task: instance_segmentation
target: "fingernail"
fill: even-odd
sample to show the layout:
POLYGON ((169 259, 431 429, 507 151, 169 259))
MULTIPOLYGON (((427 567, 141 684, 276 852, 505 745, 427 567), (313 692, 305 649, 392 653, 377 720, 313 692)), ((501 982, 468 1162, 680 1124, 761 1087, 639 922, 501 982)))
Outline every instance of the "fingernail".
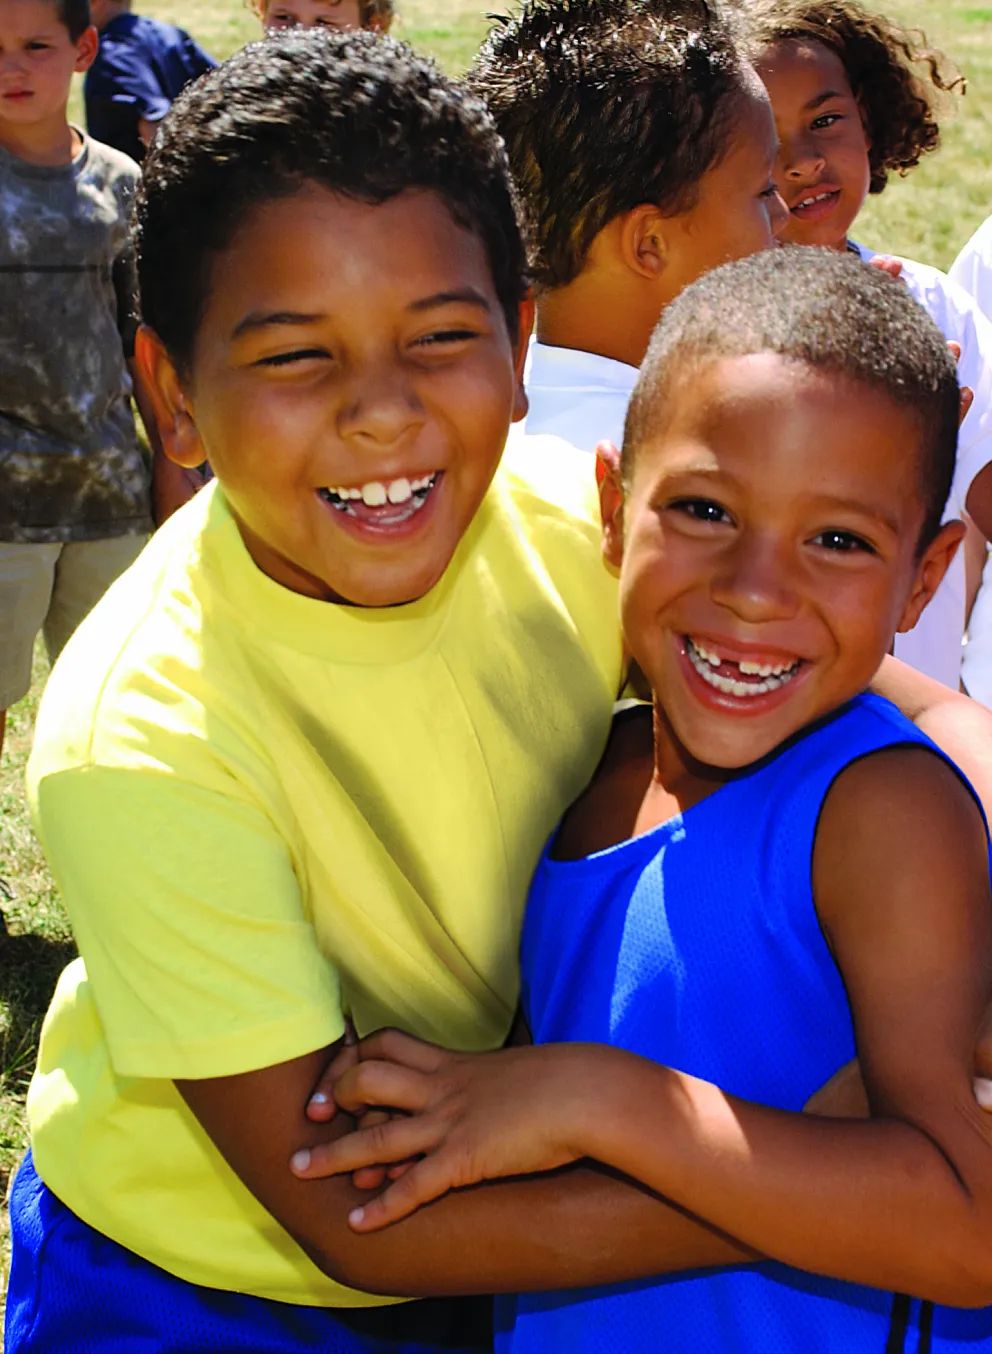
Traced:
POLYGON ((354 1227, 360 1226, 364 1219, 364 1209, 360 1207, 351 1211, 348 1216, 349 1224, 354 1227))
POLYGON ((294 1171, 300 1172, 304 1172, 309 1168, 311 1161, 311 1153, 309 1149, 302 1149, 295 1153, 291 1160, 291 1166, 294 1171))
POLYGON ((323 1105, 329 1103, 330 1098, 325 1092, 316 1092, 311 1098, 310 1104, 315 1105, 323 1105))
POLYGON ((984 1109, 992 1109, 992 1081, 985 1078, 975 1078, 974 1083, 974 1093, 979 1105, 984 1109))

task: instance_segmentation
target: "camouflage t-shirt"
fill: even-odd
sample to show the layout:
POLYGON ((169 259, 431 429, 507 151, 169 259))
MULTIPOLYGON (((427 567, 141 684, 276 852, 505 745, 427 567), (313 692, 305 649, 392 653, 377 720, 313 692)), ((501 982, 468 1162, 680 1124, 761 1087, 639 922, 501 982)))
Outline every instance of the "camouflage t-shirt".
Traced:
POLYGON ((140 171, 133 160, 85 136, 82 151, 69 166, 35 166, 0 150, 0 540, 10 542, 69 542, 150 531, 150 470, 138 442, 130 401, 131 386, 125 355, 133 346, 136 279, 128 235, 131 201, 140 171))

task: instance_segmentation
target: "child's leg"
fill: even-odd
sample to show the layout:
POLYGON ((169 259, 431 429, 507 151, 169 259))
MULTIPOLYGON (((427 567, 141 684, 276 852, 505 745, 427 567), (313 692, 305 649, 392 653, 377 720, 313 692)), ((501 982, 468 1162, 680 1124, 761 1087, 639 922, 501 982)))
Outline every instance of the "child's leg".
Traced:
POLYGON ((5 1320, 4 1354, 197 1354, 385 1354, 476 1354, 491 1347, 483 1308, 465 1302, 417 1302, 396 1307, 351 1311, 289 1306, 244 1295, 197 1287, 166 1273, 87 1226, 57 1199, 36 1174, 30 1154, 14 1178, 9 1204, 12 1256, 5 1320))
POLYGON ((149 538, 144 535, 130 535, 107 539, 69 543, 63 546, 56 567, 54 588, 44 625, 44 637, 50 660, 54 662, 74 631, 111 585, 135 561, 149 538))
POLYGON ((30 687, 34 641, 45 620, 53 591, 55 571, 61 546, 0 542, 0 752, 7 708, 26 695, 30 687))

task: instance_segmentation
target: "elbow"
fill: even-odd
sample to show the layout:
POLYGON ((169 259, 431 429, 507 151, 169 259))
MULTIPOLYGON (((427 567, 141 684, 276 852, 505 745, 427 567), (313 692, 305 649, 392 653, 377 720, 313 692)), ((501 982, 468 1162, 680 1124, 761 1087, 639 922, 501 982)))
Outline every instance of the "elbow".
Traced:
POLYGON ((943 1256, 943 1262, 929 1271, 926 1281, 920 1283, 920 1291, 917 1296, 941 1305, 965 1309, 992 1307, 992 1238, 987 1227, 977 1236, 962 1235, 956 1238, 958 1244, 943 1256))

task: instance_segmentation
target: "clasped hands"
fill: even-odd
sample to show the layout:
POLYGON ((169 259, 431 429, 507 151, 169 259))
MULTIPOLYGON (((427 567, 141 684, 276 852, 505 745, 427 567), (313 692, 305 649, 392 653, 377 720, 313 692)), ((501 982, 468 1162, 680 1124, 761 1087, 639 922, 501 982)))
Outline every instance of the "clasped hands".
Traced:
MULTIPOLYGON (((306 1110, 311 1121, 328 1122, 340 1111, 356 1119, 356 1129, 330 1142, 296 1152, 290 1166, 301 1180, 351 1173, 357 1189, 380 1192, 349 1214, 350 1227, 359 1232, 373 1232, 398 1221, 451 1190, 498 1178, 550 1171, 586 1157, 595 1158, 610 1082, 625 1056, 615 1049, 593 1044, 537 1045, 480 1054, 453 1053, 390 1028, 358 1042, 351 1031, 320 1079, 306 1110)), ((869 1117, 869 1105, 857 1062, 844 1067, 808 1101, 805 1112, 833 1118, 869 1117)), ((992 1112, 992 1008, 977 1035, 974 1090, 978 1105, 992 1112)))

